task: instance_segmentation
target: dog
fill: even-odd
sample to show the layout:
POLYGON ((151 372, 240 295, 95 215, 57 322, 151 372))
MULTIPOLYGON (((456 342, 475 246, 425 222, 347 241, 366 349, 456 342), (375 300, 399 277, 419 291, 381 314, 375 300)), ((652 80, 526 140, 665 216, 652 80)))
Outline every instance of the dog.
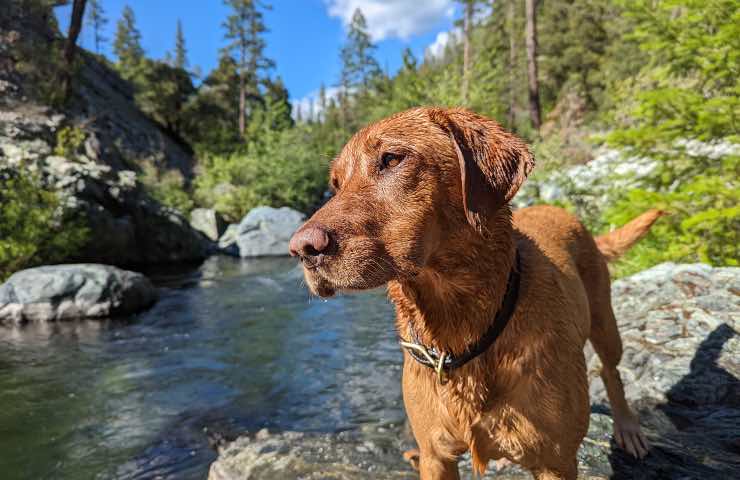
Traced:
POLYGON ((332 198, 295 232, 289 244, 290 254, 300 257, 309 290, 320 297, 330 297, 338 291, 356 291, 385 286, 396 309, 396 325, 404 348, 403 401, 419 449, 404 454, 419 469, 422 480, 459 478, 457 458, 470 450, 474 470, 483 474, 490 459, 514 462, 530 470, 537 480, 577 478, 576 452, 588 428, 590 410, 586 364, 583 349, 588 338, 603 363, 602 376, 612 408, 616 443, 637 458, 648 452, 648 443, 627 403, 617 367, 623 350, 611 304, 608 262, 624 254, 663 212, 650 210, 618 230, 595 239, 576 218, 564 210, 546 205, 513 210, 508 205, 534 166, 534 158, 524 142, 489 119, 465 109, 414 108, 379 121, 355 133, 329 168, 332 198))

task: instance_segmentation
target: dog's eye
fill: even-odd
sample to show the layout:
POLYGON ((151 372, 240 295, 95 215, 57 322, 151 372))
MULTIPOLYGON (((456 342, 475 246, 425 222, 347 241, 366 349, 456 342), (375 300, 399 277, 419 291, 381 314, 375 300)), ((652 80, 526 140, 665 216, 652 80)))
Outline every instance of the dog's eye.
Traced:
POLYGON ((402 161, 405 155, 387 152, 382 154, 381 159, 381 169, 392 168, 398 166, 402 161))

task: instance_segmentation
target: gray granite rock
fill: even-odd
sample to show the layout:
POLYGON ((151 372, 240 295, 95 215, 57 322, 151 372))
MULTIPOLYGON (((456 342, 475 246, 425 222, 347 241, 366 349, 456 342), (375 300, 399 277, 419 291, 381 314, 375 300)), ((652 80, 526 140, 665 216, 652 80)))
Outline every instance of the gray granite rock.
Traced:
POLYGON ((230 224, 218 240, 218 247, 221 253, 238 257, 239 255, 239 249, 237 243, 239 227, 239 224, 230 224))
MULTIPOLYGON (((612 421, 598 372, 598 360, 589 346, 586 353, 590 368, 592 411, 588 433, 578 453, 580 478, 599 479, 717 479, 740 478, 740 365, 740 268, 715 268, 699 264, 687 265, 663 264, 613 283, 613 302, 623 339, 625 354, 620 366, 628 399, 638 414, 651 446, 649 455, 641 461, 634 460, 616 447, 612 439, 612 421)), ((402 479, 419 477, 401 460, 401 452, 413 446, 400 428, 371 427, 363 430, 330 434, 292 432, 248 434, 221 448, 218 459, 211 466, 209 480, 326 478, 347 479, 402 479)), ((531 478, 530 474, 513 465, 496 472, 492 461, 484 478, 511 479, 531 478)), ((468 456, 460 460, 462 478, 473 479, 468 456)))
POLYGON ((288 256, 288 244, 292 235, 306 218, 302 213, 287 207, 277 208, 262 206, 251 210, 240 223, 236 231, 236 242, 240 257, 278 256, 288 256))
POLYGON ((14 273, 4 284, 0 285, 0 323, 20 324, 27 322, 40 322, 86 318, 98 318, 135 313, 149 307, 156 301, 157 295, 155 287, 144 275, 107 265, 95 264, 68 264, 31 268, 14 273))
POLYGON ((221 215, 213 209, 203 208, 196 208, 190 212, 190 224, 195 230, 199 231, 212 241, 218 241, 227 228, 227 224, 221 215))

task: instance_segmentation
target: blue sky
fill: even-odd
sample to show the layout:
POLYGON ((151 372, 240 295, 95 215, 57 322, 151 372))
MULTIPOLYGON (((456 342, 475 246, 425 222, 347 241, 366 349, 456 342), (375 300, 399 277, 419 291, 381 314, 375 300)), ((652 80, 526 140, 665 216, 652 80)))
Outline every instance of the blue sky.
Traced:
MULTIPOLYGON (((315 93, 323 82, 328 88, 337 82, 340 67, 339 50, 345 38, 345 26, 355 8, 360 7, 367 18, 370 32, 378 46, 377 57, 382 67, 394 73, 401 63, 402 50, 409 46, 420 59, 429 46, 445 42, 456 13, 453 0, 267 0, 273 9, 265 12, 265 20, 270 32, 266 35, 268 56, 277 62, 273 75, 282 77, 294 101, 315 93)), ((154 58, 163 58, 166 52, 173 49, 177 18, 182 21, 191 68, 197 65, 205 75, 216 65, 219 50, 224 44, 222 23, 230 11, 220 0, 101 0, 102 6, 109 21, 104 34, 109 40, 102 52, 112 59, 112 42, 116 23, 126 3, 133 8, 147 55, 154 58)), ((80 43, 86 48, 94 50, 91 28, 84 26, 80 43)), ((61 28, 66 29, 70 7, 57 8, 61 28)))

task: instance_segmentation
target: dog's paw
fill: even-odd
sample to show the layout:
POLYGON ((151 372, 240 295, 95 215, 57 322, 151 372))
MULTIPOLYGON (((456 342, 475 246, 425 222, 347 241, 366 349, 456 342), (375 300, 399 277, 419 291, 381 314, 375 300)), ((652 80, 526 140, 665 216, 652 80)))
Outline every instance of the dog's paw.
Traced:
POLYGON ((642 432, 639 422, 632 414, 628 416, 614 419, 614 437, 617 444, 634 457, 642 459, 647 455, 649 449, 649 445, 645 436, 642 432))
POLYGON ((414 470, 419 470, 419 449, 412 449, 404 452, 402 457, 411 465, 414 470))

